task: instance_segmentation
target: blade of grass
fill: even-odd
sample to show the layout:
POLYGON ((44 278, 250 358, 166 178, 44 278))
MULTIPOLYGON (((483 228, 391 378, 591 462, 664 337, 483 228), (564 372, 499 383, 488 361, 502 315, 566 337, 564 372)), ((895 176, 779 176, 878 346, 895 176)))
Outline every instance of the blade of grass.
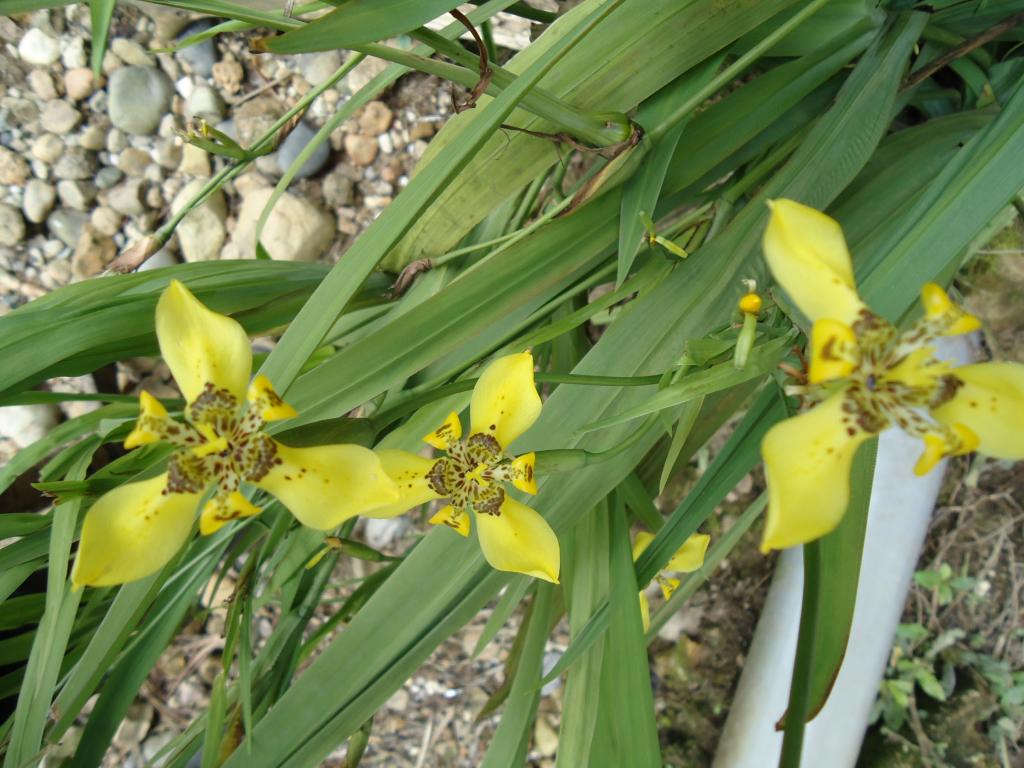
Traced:
MULTIPOLYGON (((603 501, 592 512, 581 519, 570 533, 564 536, 563 577, 571 637, 574 641, 594 610, 607 595, 610 581, 609 560, 601 554, 609 551, 608 503, 603 501)), ((562 713, 559 729, 559 742, 556 758, 556 768, 574 768, 591 764, 591 752, 598 715, 601 675, 604 656, 604 638, 595 643, 569 671, 562 701, 562 713)))
POLYGON ((609 620, 602 674, 599 719, 605 726, 603 740, 610 748, 610 754, 600 756, 606 765, 627 765, 639 768, 659 768, 662 764, 654 707, 649 664, 643 632, 637 582, 632 559, 629 529, 623 503, 617 500, 611 517, 609 620))
POLYGON ((91 64, 94 75, 98 79, 103 75, 102 64, 107 45, 111 19, 115 5, 115 0, 89 0, 91 23, 91 64))
POLYGON ((525 640, 502 717, 481 764, 481 768, 505 768, 524 764, 541 691, 535 686, 540 677, 545 645, 552 620, 554 585, 544 583, 538 585, 525 640))
MULTIPOLYGON (((32 758, 40 749, 53 695, 81 596, 81 591, 73 591, 67 579, 71 545, 74 538, 81 499, 55 506, 51 514, 54 520, 51 527, 47 579, 46 605, 25 670, 25 677, 19 693, 4 766, 19 766, 32 758)), ((91 459, 89 455, 81 457, 66 477, 70 479, 84 479, 91 459)))

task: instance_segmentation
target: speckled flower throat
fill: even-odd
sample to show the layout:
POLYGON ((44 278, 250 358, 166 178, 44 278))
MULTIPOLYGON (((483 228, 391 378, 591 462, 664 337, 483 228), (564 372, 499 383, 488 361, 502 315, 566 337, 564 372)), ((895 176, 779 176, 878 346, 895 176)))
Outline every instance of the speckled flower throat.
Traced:
POLYGON ((209 383, 187 407, 185 424, 171 419, 159 401, 145 393, 141 399, 141 413, 135 429, 126 442, 129 447, 162 440, 178 447, 169 460, 168 479, 164 494, 201 493, 213 483, 217 491, 203 510, 202 526, 206 532, 214 530, 231 520, 260 511, 239 492, 242 481, 254 483, 264 478, 273 467, 281 465, 275 441, 261 431, 266 422, 264 416, 281 417, 292 412, 263 377, 257 377, 250 388, 248 409, 229 391, 209 383))
MULTIPOLYGON (((852 437, 859 433, 875 434, 893 424, 924 441, 925 449, 915 470, 922 474, 928 471, 943 457, 971 452, 978 447, 978 436, 964 424, 947 425, 932 417, 930 412, 953 399, 962 384, 950 365, 936 358, 933 342, 941 336, 963 333, 975 328, 978 321, 952 303, 941 288, 929 283, 922 292, 926 315, 902 335, 889 323, 866 308, 862 308, 852 326, 831 319, 818 319, 813 328, 809 379, 812 384, 822 384, 820 394, 826 396, 836 390, 833 381, 842 380, 842 419, 847 435, 852 437)), ((976 402, 973 407, 982 408, 984 403, 976 402)))
POLYGON ((438 494, 449 499, 453 507, 461 512, 473 511, 498 516, 506 494, 500 483, 511 483, 530 493, 534 485, 534 473, 532 454, 516 459, 506 458, 498 441, 489 434, 477 433, 464 440, 451 442, 448 446, 447 455, 434 463, 427 476, 431 488, 438 494))

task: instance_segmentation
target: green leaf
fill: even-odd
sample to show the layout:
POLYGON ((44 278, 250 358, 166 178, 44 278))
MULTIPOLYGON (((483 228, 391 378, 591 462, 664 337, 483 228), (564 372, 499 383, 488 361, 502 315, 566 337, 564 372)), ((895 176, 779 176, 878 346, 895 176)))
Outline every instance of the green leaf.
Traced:
MULTIPOLYGON (((610 578, 608 558, 600 556, 609 550, 608 503, 604 501, 583 517, 571 532, 563 536, 563 577, 571 639, 575 640, 596 608, 607 596, 610 578)), ((568 671, 562 702, 556 768, 574 768, 592 764, 591 757, 600 699, 600 686, 604 655, 604 638, 599 638, 568 671)))
POLYGON ((540 695, 537 683, 540 677, 544 653, 544 646, 549 634, 552 617, 554 585, 543 583, 538 585, 523 645, 503 715, 481 764, 481 768, 500 768, 524 764, 540 695))
POLYGON ((414 29, 458 6, 458 0, 342 0, 334 10, 302 27, 265 41, 266 50, 273 53, 286 54, 347 48, 363 43, 391 38, 414 29))
POLYGON ((91 23, 91 64, 94 75, 98 80, 103 73, 102 67, 104 55, 106 51, 111 19, 115 5, 115 0, 89 0, 91 23))
MULTIPOLYGON (((51 513, 54 519, 50 535, 45 612, 39 624, 25 670, 25 676, 19 694, 4 765, 12 768, 32 760, 40 748, 61 666, 68 644, 81 595, 81 591, 73 591, 67 578, 71 546, 75 533, 80 500, 57 506, 51 513)), ((85 476, 91 457, 87 455, 81 457, 68 476, 79 479, 85 476)))
POLYGON ((655 715, 650 673, 639 603, 639 589, 633 565, 629 532, 624 506, 618 500, 611 516, 610 561, 609 627, 606 637, 598 722, 602 725, 601 743, 609 749, 601 754, 601 764, 647 768, 659 768, 662 764, 655 715))
MULTIPOLYGON (((645 227, 644 216, 655 209, 670 161, 674 154, 681 135, 688 122, 688 118, 678 122, 649 148, 639 171, 625 181, 621 202, 616 285, 621 285, 628 275, 641 244, 641 235, 645 227)), ((635 120, 646 130, 658 125, 672 113, 676 104, 687 101, 712 78, 723 60, 724 54, 713 56, 684 74, 643 105, 635 120)), ((652 143, 645 137, 644 142, 652 143)))

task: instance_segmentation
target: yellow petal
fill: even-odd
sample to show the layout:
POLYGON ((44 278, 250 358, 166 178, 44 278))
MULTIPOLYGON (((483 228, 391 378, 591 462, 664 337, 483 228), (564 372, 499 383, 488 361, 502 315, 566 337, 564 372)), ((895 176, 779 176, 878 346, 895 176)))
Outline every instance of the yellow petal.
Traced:
POLYGON ((946 327, 942 335, 957 335, 971 332, 980 328, 981 324, 978 318, 968 313, 953 303, 945 290, 935 283, 929 282, 922 287, 921 296, 922 303, 929 318, 940 320, 946 327))
POLYGON ((157 398, 144 390, 140 394, 140 413, 132 431, 124 440, 124 447, 130 450, 145 444, 157 442, 163 438, 165 428, 170 422, 167 411, 157 398))
POLYGON ((546 520, 536 511, 506 496, 498 515, 476 514, 477 529, 481 547, 488 562, 497 570, 516 572, 557 583, 560 565, 560 552, 558 539, 546 520))
POLYGON ((397 502, 400 497, 396 485, 385 472, 380 460, 374 452, 361 446, 341 444, 301 448, 285 446, 275 441, 276 452, 275 465, 264 477, 254 481, 255 485, 271 493, 281 501, 301 523, 315 529, 330 530, 355 515, 386 516, 378 513, 397 502))
POLYGON ((192 527, 201 493, 164 493, 168 476, 164 474, 147 480, 123 485, 101 496, 88 511, 82 528, 81 539, 72 574, 73 586, 109 586, 140 579, 157 571, 169 562, 187 540, 192 527))
POLYGON ((268 422, 296 417, 298 413, 291 405, 287 404, 273 388, 268 378, 261 373, 255 377, 249 386, 247 398, 251 406, 258 409, 264 422, 268 422))
POLYGON ((209 535, 215 532, 232 520, 255 515, 261 513, 261 508, 253 504, 238 490, 226 495, 218 494, 208 501, 204 506, 200 516, 200 534, 209 535))
POLYGON ((650 610, 648 598, 642 590, 639 594, 640 609, 643 629, 646 634, 650 627, 650 610))
POLYGON ((248 336, 237 321, 208 309, 179 281, 172 280, 161 296, 156 308, 156 330, 161 352, 186 400, 191 404, 208 383, 229 391, 240 404, 245 395, 251 371, 251 351, 248 336))
POLYGON ((469 537, 470 529, 469 515, 451 505, 447 505, 432 516, 428 522, 432 525, 446 525, 465 537, 469 537))
POLYGON ((820 318, 814 322, 811 337, 811 356, 808 373, 809 383, 816 384, 849 376, 858 367, 860 360, 860 353, 855 334, 849 325, 832 319, 820 318))
POLYGON ((632 549, 632 559, 636 561, 653 540, 655 535, 645 531, 637 532, 632 549))
POLYGON ((857 294, 850 257, 839 223, 817 210, 788 199, 770 201, 771 215, 763 240, 765 257, 774 277, 804 314, 812 321, 829 317, 852 326, 864 305, 857 294))
POLYGON ((658 577, 657 581, 662 592, 663 597, 666 601, 670 599, 675 590, 678 588, 681 583, 679 579, 670 577, 658 577))
POLYGON ((510 443, 532 426, 539 416, 542 403, 534 383, 534 365, 532 355, 529 351, 498 358, 485 369, 474 389, 471 402, 471 434, 483 433, 492 435, 503 448, 507 448, 510 443))
POLYGON ((533 452, 521 455, 513 460, 510 467, 513 486, 528 494, 535 495, 538 491, 535 474, 536 454, 533 452))
POLYGON ((462 434, 462 428, 458 413, 453 411, 448 416, 442 425, 432 432, 422 438, 423 440, 433 447, 439 450, 447 450, 450 444, 459 440, 462 434))
POLYGON ((706 534, 695 533, 688 538, 671 559, 665 569, 672 572, 687 573, 697 570, 703 565, 706 552, 710 542, 710 536, 706 534))
POLYGON ((1010 362, 992 362, 964 366, 953 370, 952 374, 963 383, 951 400, 932 411, 933 415, 945 424, 952 426, 958 424, 965 426, 979 438, 978 451, 988 455, 1005 459, 1024 459, 1024 365, 1010 362))
POLYGON ((396 485, 399 496, 398 501, 385 507, 375 510, 373 517, 393 517, 440 497, 438 493, 432 489, 426 478, 427 474, 436 461, 410 452, 394 449, 379 449, 374 451, 380 460, 386 474, 396 485))
POLYGON ((850 467, 857 447, 869 435, 858 428, 853 417, 842 410, 844 395, 840 392, 804 414, 783 421, 771 428, 761 443, 769 494, 769 502, 762 551, 785 548, 817 539, 834 529, 848 508, 850 467))

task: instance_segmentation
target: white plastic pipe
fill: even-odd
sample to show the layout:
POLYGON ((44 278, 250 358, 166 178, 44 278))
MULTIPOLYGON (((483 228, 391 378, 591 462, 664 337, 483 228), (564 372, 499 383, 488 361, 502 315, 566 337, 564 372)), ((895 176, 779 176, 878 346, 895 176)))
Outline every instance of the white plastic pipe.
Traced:
MULTIPOLYGON (((944 475, 945 462, 921 478, 912 472, 921 450, 921 442, 894 428, 880 435, 855 609, 848 649, 834 687, 824 708, 806 727, 801 768, 854 768, 871 711, 885 670, 895 634, 944 475)), ((766 768, 777 765, 783 736, 773 728, 787 707, 801 609, 803 568, 801 547, 782 552, 748 655, 712 768, 766 768)), ((970 342, 962 337, 941 340, 939 356, 958 364, 970 360, 970 342)))

